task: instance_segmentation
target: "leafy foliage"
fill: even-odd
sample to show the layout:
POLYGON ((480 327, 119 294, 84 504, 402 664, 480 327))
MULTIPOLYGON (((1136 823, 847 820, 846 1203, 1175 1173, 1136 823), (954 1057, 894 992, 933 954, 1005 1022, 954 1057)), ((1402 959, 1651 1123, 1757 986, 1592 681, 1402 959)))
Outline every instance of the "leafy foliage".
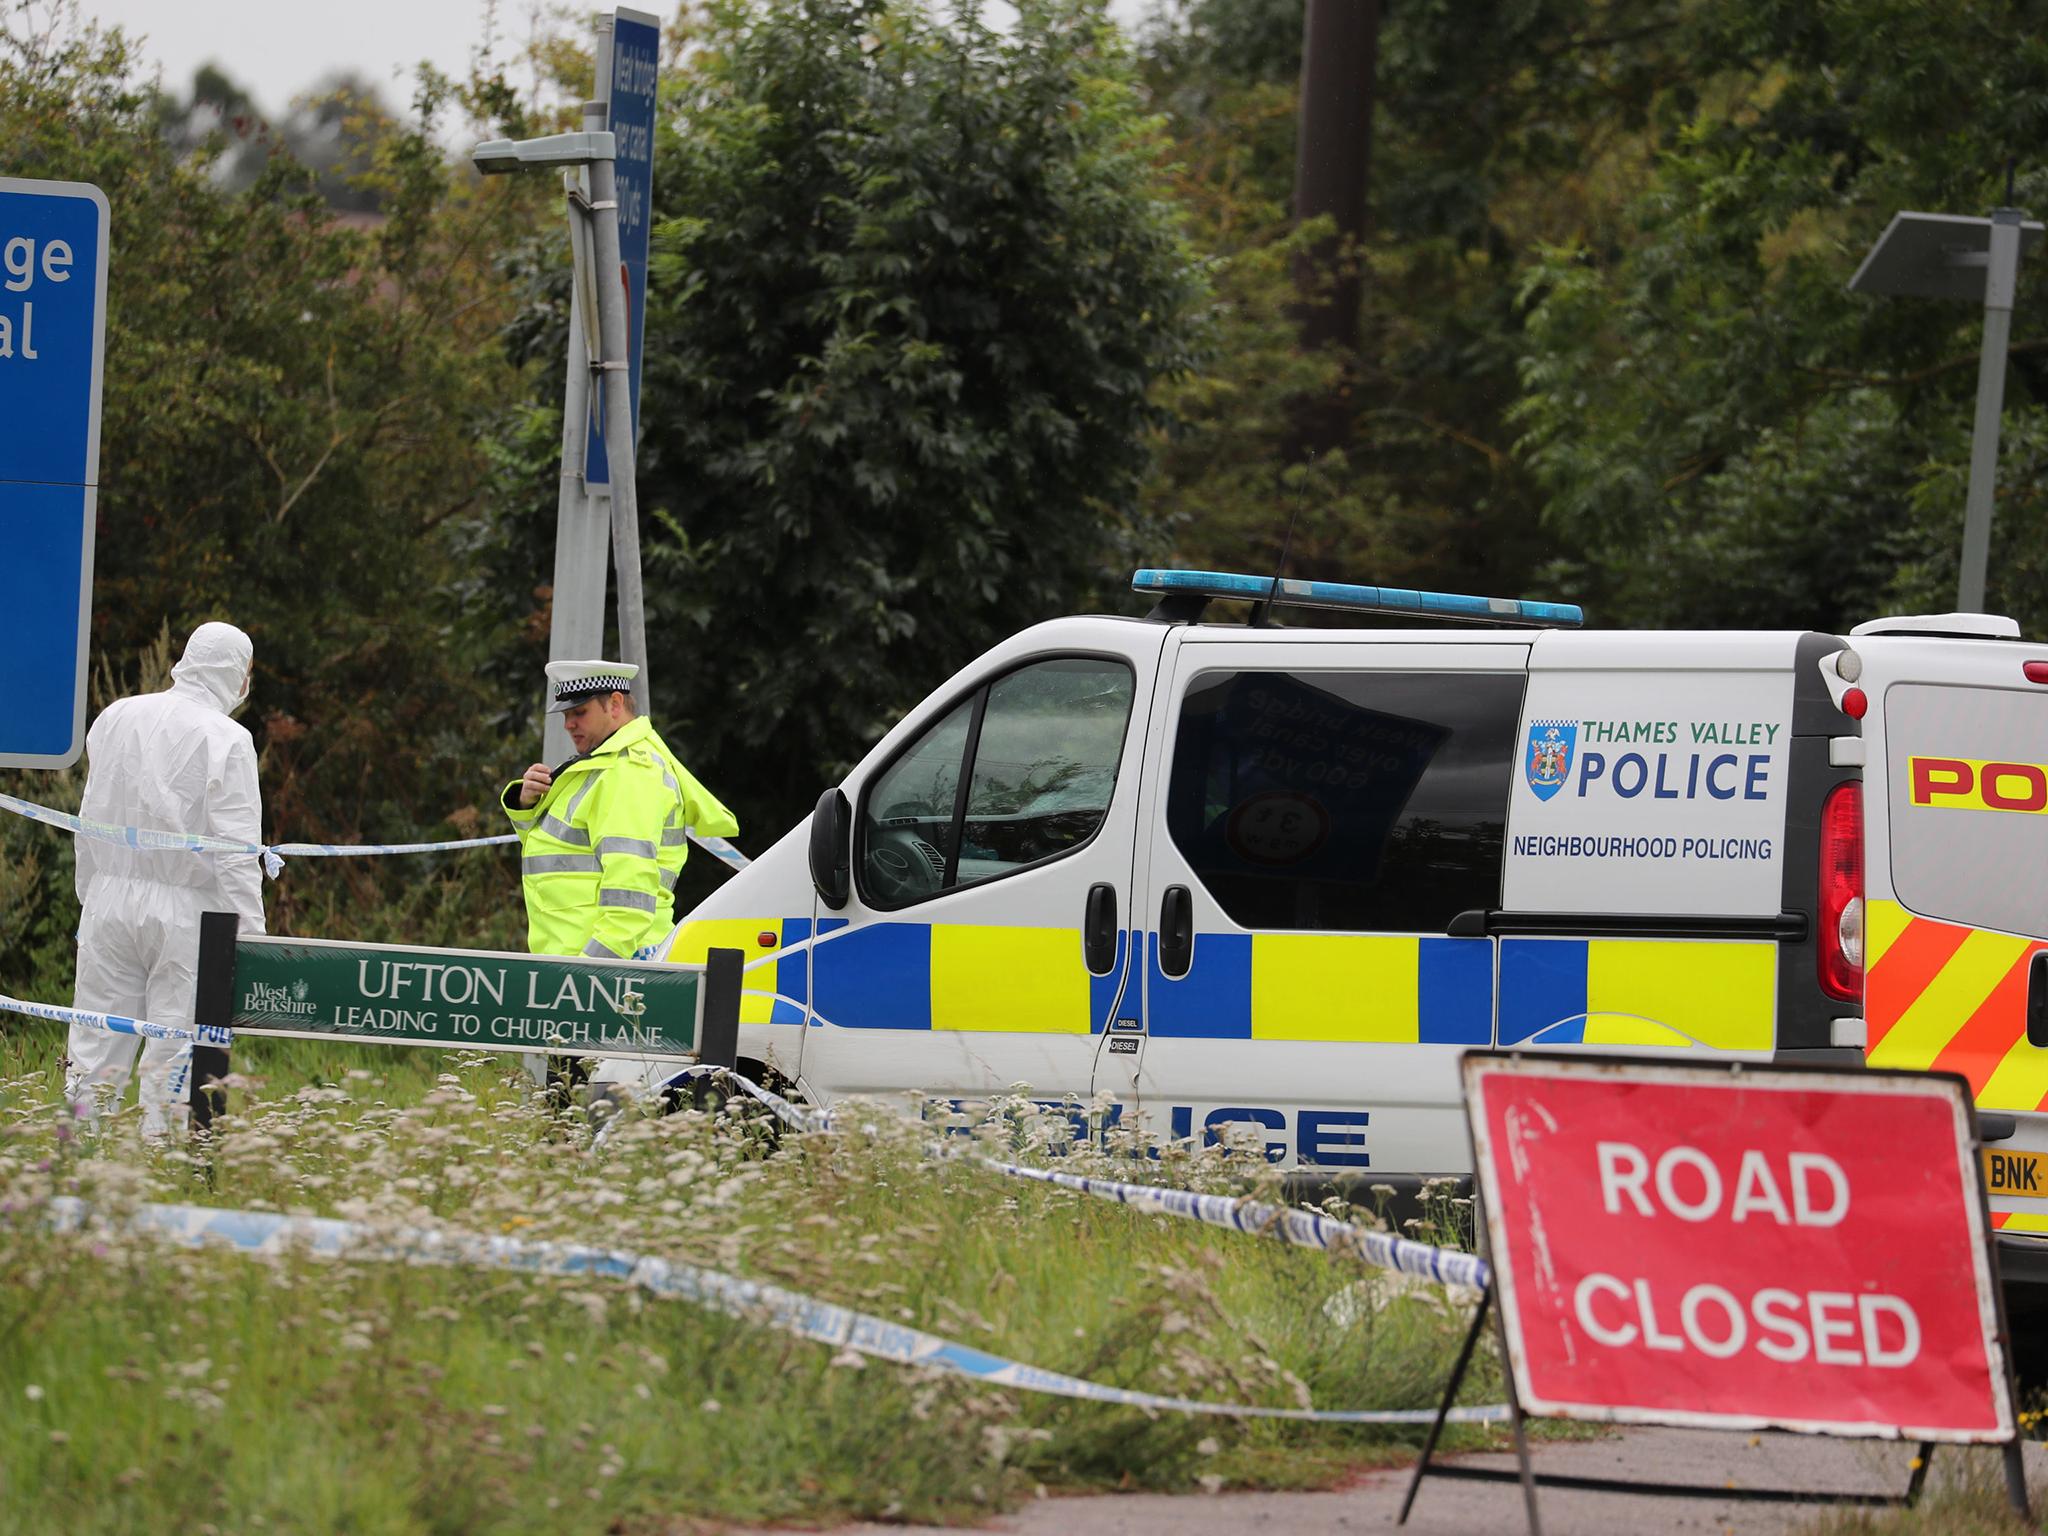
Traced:
MULTIPOLYGON (((263 757, 267 833, 283 840, 401 839, 482 801, 493 791, 502 707, 478 684, 457 628, 460 520, 481 515, 481 428, 517 379, 492 339, 503 318, 488 265, 490 251, 531 220, 531 194, 515 188, 478 189, 448 164, 437 138, 450 111, 518 115, 501 82, 423 82, 412 124, 384 123, 361 138, 382 217, 364 226, 338 222, 300 167, 274 154, 245 193, 229 192, 210 174, 215 145, 187 154, 163 135, 159 97, 134 79, 134 60, 119 33, 9 29, 0 33, 0 141, 12 174, 97 183, 111 200, 111 251, 93 645, 122 674, 167 624, 178 640, 198 622, 219 616, 242 625, 257 645, 253 728, 263 757)), ((345 876, 360 903, 405 875, 359 866, 345 876)))
MULTIPOLYGON (((1877 612, 1952 607, 1981 317, 1976 306, 1846 294, 1843 284, 1897 209, 1980 212, 2001 201, 2004 156, 2038 140, 2048 101, 2048 54, 2037 4, 1981 2, 1933 9, 1887 0, 1821 8, 1748 0, 1687 18, 1693 85, 1657 123, 1656 157, 1607 241, 1559 241, 1526 277, 1531 332, 1519 421, 1555 527, 1586 546, 1586 567, 1618 621, 1844 625, 1877 612)), ((2042 280, 2023 266, 2010 375, 1989 603, 2037 628, 2048 618, 2041 470, 2043 340, 2030 321, 2042 280)), ((2028 167, 2015 188, 2018 202, 2041 201, 2048 175, 2028 167)))
POLYGON ((1304 573, 1481 590, 1519 590, 1558 546, 1537 524, 1542 492, 1515 454, 1506 414, 1517 398, 1524 325, 1515 284, 1538 245, 1602 228, 1658 91, 1683 74, 1672 51, 1676 0, 1503 0, 1387 6, 1381 31, 1368 270, 1357 355, 1302 354, 1289 323, 1289 268, 1318 231, 1289 224, 1302 0, 1198 0, 1168 10, 1147 34, 1146 85, 1167 112, 1183 166, 1176 187, 1226 300, 1209 365, 1165 397, 1185 424, 1166 447, 1150 494, 1175 520, 1177 552, 1192 563, 1261 570, 1277 559, 1289 525, 1295 525, 1289 568, 1304 573), (1290 439, 1296 401, 1333 392, 1348 426, 1336 449, 1305 462, 1290 439))
MULTIPOLYGON (((1156 126, 1141 113, 1119 38, 1090 3, 1029 3, 1007 34, 988 29, 971 7, 944 20, 912 0, 851 4, 715 4, 666 100, 655 171, 656 249, 648 309, 640 482, 656 715, 670 739, 751 828, 770 835, 803 814, 822 787, 943 675, 1016 627, 1067 610, 1132 548, 1156 381, 1186 367, 1201 281, 1154 173, 1156 126)), ((552 526, 538 495, 521 526, 539 548, 552 526)), ((536 423, 527 437, 534 469, 548 430, 536 423)))

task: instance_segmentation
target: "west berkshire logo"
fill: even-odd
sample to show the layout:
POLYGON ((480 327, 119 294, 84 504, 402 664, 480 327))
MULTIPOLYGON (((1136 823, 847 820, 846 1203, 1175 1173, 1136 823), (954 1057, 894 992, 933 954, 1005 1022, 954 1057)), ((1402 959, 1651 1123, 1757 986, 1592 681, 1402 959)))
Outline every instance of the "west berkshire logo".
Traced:
POLYGON ((1569 774, 1579 724, 1575 721, 1555 720, 1538 720, 1530 724, 1524 765, 1527 782, 1538 799, 1547 801, 1563 788, 1569 774))
POLYGON ((248 990, 243 1003, 244 1011, 257 1014, 311 1015, 317 1012, 317 1004, 312 1000, 310 984, 303 979, 296 979, 289 985, 255 982, 248 990))

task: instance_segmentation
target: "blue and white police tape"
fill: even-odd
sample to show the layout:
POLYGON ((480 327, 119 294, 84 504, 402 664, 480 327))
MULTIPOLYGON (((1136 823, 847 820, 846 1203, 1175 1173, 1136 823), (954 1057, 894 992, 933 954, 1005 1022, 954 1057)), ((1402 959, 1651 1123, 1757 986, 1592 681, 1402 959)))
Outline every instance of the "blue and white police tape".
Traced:
MULTIPOLYGON (((444 841, 389 844, 284 843, 273 845, 256 845, 206 835, 172 832, 100 823, 8 795, 0 795, 0 809, 94 840, 139 850, 228 853, 259 856, 268 878, 277 879, 287 858, 397 855, 446 852, 518 843, 516 834, 444 841)), ((734 869, 743 869, 751 862, 727 839, 686 831, 693 842, 734 869)))
POLYGON ((177 1041, 225 1048, 233 1044, 232 1030, 215 1026, 182 1027, 165 1025, 122 1016, 28 1001, 0 995, 0 1010, 60 1023, 77 1024, 107 1032, 131 1035, 149 1039, 177 1041))
POLYGON ((700 835, 693 829, 686 829, 689 837, 696 845, 736 870, 747 868, 751 861, 727 839, 713 835, 700 835))
POLYGON ((508 833, 485 837, 445 841, 396 844, 353 844, 285 843, 266 846, 263 851, 266 857, 291 858, 317 857, 376 856, 443 852, 517 844, 517 835, 508 833))
MULTIPOLYGON (((586 1246, 428 1229, 380 1230, 337 1219, 190 1206, 142 1205, 127 1218, 134 1228, 188 1248, 222 1244, 242 1252, 275 1255, 299 1250, 326 1257, 459 1265, 551 1275, 594 1276, 622 1281, 654 1295, 686 1300, 743 1320, 764 1324, 814 1342, 907 1366, 945 1372, 988 1385, 1146 1410, 1213 1416, 1364 1425, 1421 1424, 1436 1419, 1434 1409, 1334 1410, 1215 1403, 1111 1386, 1030 1365, 789 1289, 661 1258, 586 1246)), ((59 1231, 83 1231, 93 1217, 89 1206, 62 1196, 50 1202, 49 1219, 59 1231)), ((1452 1423, 1495 1423, 1507 1420, 1506 1404, 1450 1409, 1452 1423)))
POLYGON ((716 1075, 728 1078, 746 1094, 761 1103, 785 1123, 800 1131, 819 1132, 832 1130, 832 1118, 829 1112, 809 1109, 795 1104, 741 1074, 722 1067, 693 1067, 680 1074, 678 1079, 698 1075, 716 1075))
POLYGON ((1244 1199, 1090 1177, 1008 1163, 984 1157, 977 1160, 995 1171, 1093 1195, 1157 1214, 1179 1216, 1230 1229, 1272 1237, 1299 1246, 1346 1255, 1369 1264, 1449 1285, 1462 1285, 1484 1290, 1490 1282, 1490 1266, 1476 1254, 1432 1246, 1323 1216, 1315 1212, 1244 1199))
POLYGON ((260 846, 206 835, 163 831, 102 823, 6 795, 0 795, 0 809, 97 841, 139 850, 226 853, 260 856, 267 875, 274 879, 282 868, 282 859, 273 851, 260 846))
MULTIPOLYGON (((1184 1218, 1353 1258, 1374 1266, 1445 1284, 1485 1289, 1490 1282, 1490 1266, 1478 1255, 1421 1243, 1307 1211, 1251 1200, 1072 1174, 1011 1163, 945 1143, 935 1143, 933 1151, 943 1157, 965 1156, 993 1171, 1077 1191, 1157 1214, 1184 1218)), ((702 1074, 723 1075, 793 1128, 802 1131, 829 1131, 833 1123, 829 1112, 805 1109, 728 1069, 697 1067, 680 1074, 676 1080, 702 1074)))

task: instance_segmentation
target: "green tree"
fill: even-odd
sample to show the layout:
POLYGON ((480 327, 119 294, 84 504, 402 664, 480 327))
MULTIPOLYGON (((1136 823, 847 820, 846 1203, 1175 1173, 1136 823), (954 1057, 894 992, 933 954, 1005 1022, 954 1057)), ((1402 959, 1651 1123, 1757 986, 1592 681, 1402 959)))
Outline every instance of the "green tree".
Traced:
POLYGON ((1178 554, 1194 563, 1269 569, 1298 514, 1289 565, 1296 572, 1490 591, 1524 589, 1562 541, 1538 526, 1539 488, 1511 450, 1523 329, 1516 283, 1543 243, 1598 236, 1628 186, 1652 104, 1684 78, 1674 0, 1419 0, 1386 7, 1380 32, 1364 290, 1355 353, 1305 352, 1288 335, 1282 274, 1317 227, 1289 228, 1304 0, 1193 0, 1163 8, 1145 32, 1145 83, 1168 118, 1180 162, 1177 185, 1199 247, 1218 263, 1219 338, 1202 371, 1175 387, 1169 401, 1186 427, 1167 442, 1148 498, 1175 523, 1178 554), (1292 401, 1334 396, 1342 430, 1309 462, 1290 429, 1292 401))
MULTIPOLYGON (((502 739, 508 705, 481 682, 456 622, 474 574, 465 554, 490 468, 478 440, 521 383, 494 340, 510 311, 488 253, 531 230, 539 194, 517 186, 482 187, 450 168, 438 138, 448 113, 475 111, 522 132, 513 96, 498 82, 423 81, 414 121, 381 134, 364 172, 386 214, 367 228, 338 225, 305 170, 276 154, 245 193, 230 192, 212 177, 213 153, 166 139, 160 97, 140 81, 120 33, 28 29, 18 8, 0 24, 0 161, 16 176, 94 182, 111 201, 111 249, 92 644, 109 693, 134 685, 136 662, 167 627, 177 639, 208 617, 237 621, 256 641, 253 728, 262 757, 267 834, 284 841, 401 840, 479 812, 511 756, 502 739)), ((360 911, 422 879, 421 872, 360 861, 343 870, 301 866, 271 894, 283 925, 345 897, 360 911)), ((45 928, 63 933, 64 881, 44 878, 45 928)))
MULTIPOLYGON (((1579 545, 1585 582, 1612 621, 1844 626, 1879 612, 1952 607, 1982 311, 1968 304, 1850 295, 1843 285, 1897 209, 1981 214, 2002 200, 2005 160, 2038 142, 2048 109, 2048 7, 2022 0, 1979 0, 1933 8, 1892 0, 1849 0, 1821 7, 1770 0, 1740 0, 1689 16, 1684 43, 1695 83, 1660 100, 1654 157, 1608 238, 1559 242, 1527 276, 1530 325, 1519 419, 1551 525, 1579 545)), ((2048 618, 2048 503, 2043 503, 2048 339, 2038 318, 2044 278, 2025 265, 2015 319, 1988 603, 2039 630, 2048 618)), ((2040 205, 2048 170, 2022 161, 2016 200, 2040 205)))
MULTIPOLYGON (((647 324, 640 481, 656 716, 672 743, 739 813, 752 845, 781 831, 914 700, 997 638, 1071 606, 1131 562, 1157 382, 1185 367, 1204 286, 1156 173, 1157 126, 1142 113, 1121 39, 1093 3, 1028 2, 1009 32, 990 30, 971 5, 946 18, 911 0, 715 4, 666 95, 653 184, 658 222, 647 324)), ((503 589, 522 594, 542 578, 553 525, 552 414, 539 411, 505 439, 507 468, 530 486, 503 589)), ((532 337, 558 347, 558 325, 532 337)))

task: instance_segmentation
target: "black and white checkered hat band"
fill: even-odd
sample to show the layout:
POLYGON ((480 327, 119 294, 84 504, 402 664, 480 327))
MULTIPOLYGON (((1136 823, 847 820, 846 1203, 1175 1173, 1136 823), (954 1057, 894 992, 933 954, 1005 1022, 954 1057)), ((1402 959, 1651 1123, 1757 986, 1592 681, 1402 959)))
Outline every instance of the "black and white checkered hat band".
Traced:
POLYGON ((616 675, 609 676, 584 677, 566 680, 556 683, 554 691, 554 702, 557 707, 565 707, 588 698, 601 696, 614 692, 629 692, 632 686, 631 679, 616 675))

